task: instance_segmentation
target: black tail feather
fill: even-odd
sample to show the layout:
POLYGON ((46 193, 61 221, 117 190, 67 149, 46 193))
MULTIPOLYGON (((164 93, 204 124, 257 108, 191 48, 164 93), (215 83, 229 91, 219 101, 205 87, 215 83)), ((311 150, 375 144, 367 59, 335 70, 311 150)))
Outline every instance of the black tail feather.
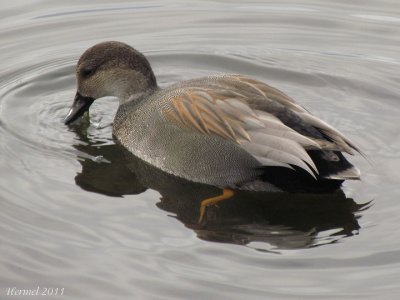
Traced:
POLYGON ((341 172, 353 167, 346 159, 341 152, 335 151, 330 151, 310 150, 308 153, 318 168, 319 174, 315 174, 317 178, 317 181, 306 171, 296 166, 292 166, 293 169, 282 167, 262 167, 262 174, 260 177, 261 180, 269 182, 281 189, 288 192, 311 192, 315 193, 332 192, 339 189, 344 180, 338 179, 329 179, 325 177, 333 176, 341 172))

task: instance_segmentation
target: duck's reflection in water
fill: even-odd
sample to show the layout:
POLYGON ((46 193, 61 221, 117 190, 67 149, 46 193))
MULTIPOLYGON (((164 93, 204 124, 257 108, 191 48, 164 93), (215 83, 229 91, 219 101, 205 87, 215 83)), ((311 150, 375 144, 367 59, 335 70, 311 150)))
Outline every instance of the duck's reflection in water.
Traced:
POLYGON ((162 196, 157 206, 162 209, 171 213, 188 228, 194 230, 199 238, 210 241, 246 245, 262 250, 271 249, 295 249, 312 247, 323 244, 335 242, 345 236, 350 236, 357 232, 360 227, 357 221, 360 211, 368 208, 368 204, 357 204, 353 199, 347 198, 342 191, 329 194, 256 193, 237 190, 233 198, 221 202, 216 206, 207 207, 205 219, 201 224, 198 223, 200 202, 204 199, 220 194, 221 190, 217 188, 187 181, 165 173, 137 158, 118 145, 114 144, 105 145, 90 139, 83 128, 77 128, 76 132, 81 142, 74 146, 81 153, 79 160, 83 170, 75 177, 76 184, 86 190, 112 196, 121 196, 129 194, 140 194, 149 188, 158 191, 162 196), (330 231, 326 234, 319 233, 330 231))

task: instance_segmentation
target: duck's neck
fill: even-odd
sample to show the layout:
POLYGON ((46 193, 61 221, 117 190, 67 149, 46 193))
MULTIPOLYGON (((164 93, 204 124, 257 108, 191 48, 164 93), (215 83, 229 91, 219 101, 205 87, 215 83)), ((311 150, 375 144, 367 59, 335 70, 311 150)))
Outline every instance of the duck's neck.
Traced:
POLYGON ((136 102, 141 100, 142 99, 146 98, 152 94, 157 90, 160 88, 157 86, 153 86, 155 87, 149 88, 144 91, 136 92, 138 91, 133 92, 127 91, 124 93, 119 95, 118 97, 119 101, 119 105, 121 106, 128 103, 132 102, 136 102))

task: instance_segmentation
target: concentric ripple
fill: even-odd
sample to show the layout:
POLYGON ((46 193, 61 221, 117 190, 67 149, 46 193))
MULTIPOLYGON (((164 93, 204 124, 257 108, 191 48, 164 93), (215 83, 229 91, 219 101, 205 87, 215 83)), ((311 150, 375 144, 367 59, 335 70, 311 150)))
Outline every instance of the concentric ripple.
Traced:
MULTIPOLYGON (((400 216, 400 141, 399 30, 396 3, 365 1, 361 4, 332 3, 316 0, 285 3, 227 1, 120 1, 116 3, 100 0, 88 2, 31 0, 23 2, 4 0, 0 15, 0 299, 7 298, 4 293, 9 286, 24 289, 40 287, 65 288, 63 299, 224 299, 372 298, 393 299, 400 293, 400 216), (260 79, 284 91, 319 117, 337 128, 359 145, 367 157, 356 156, 348 158, 363 171, 362 182, 346 182, 340 202, 322 202, 315 205, 312 215, 300 205, 289 202, 288 209, 276 210, 277 206, 262 206, 268 221, 258 223, 252 218, 245 224, 234 225, 238 218, 222 205, 211 209, 211 217, 226 216, 224 226, 201 227, 187 216, 198 217, 188 201, 194 193, 189 184, 182 184, 180 192, 187 191, 179 201, 174 201, 173 183, 159 188, 163 182, 156 177, 147 178, 153 187, 142 178, 133 178, 112 139, 111 126, 118 103, 112 97, 96 102, 91 109, 90 125, 67 127, 62 121, 72 103, 76 88, 74 69, 79 55, 91 45, 104 40, 118 40, 130 44, 148 55, 161 87, 186 79, 218 73, 240 73, 260 79)), ((239 202, 241 218, 249 209, 248 202, 239 202)))

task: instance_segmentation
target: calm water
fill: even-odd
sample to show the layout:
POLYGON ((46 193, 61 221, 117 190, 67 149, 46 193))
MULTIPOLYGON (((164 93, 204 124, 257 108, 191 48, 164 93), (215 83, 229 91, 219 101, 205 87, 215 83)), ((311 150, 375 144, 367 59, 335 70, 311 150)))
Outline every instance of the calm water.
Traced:
POLYGON ((327 1, 244 2, 240 1, 134 1, 12 1, 6 0, 1 3, 0 18, 0 299, 44 299, 43 296, 7 297, 7 289, 65 288, 63 296, 47 296, 48 299, 376 299, 398 299, 400 292, 400 84, 400 7, 396 1, 339 1, 335 4, 327 1), (87 47, 104 40, 123 41, 144 52, 149 58, 162 86, 190 78, 223 72, 245 74, 262 80, 283 90, 320 117, 340 129, 363 149, 368 158, 356 157, 350 159, 363 171, 363 181, 345 183, 342 193, 323 197, 312 195, 293 196, 241 193, 232 200, 208 210, 206 226, 196 224, 198 200, 217 191, 211 188, 172 179, 138 161, 126 159, 124 151, 116 146, 111 137, 111 124, 117 103, 101 100, 93 106, 90 122, 69 129, 61 123, 75 94, 74 64, 87 47))

